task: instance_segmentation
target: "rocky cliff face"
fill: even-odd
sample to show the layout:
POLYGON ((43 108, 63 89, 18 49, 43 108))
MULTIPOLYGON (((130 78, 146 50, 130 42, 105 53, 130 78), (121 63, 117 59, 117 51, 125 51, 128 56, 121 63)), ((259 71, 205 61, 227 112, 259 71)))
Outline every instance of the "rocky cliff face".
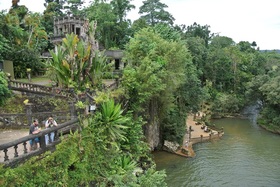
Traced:
POLYGON ((148 119, 148 123, 144 128, 144 134, 149 145, 151 150, 153 150, 160 145, 160 125, 158 115, 158 104, 156 100, 151 100, 149 106, 149 114, 150 118, 148 119))
POLYGON ((160 131, 159 124, 157 123, 153 124, 149 124, 144 127, 144 133, 147 141, 151 150, 153 150, 157 147, 159 146, 160 140, 160 131))

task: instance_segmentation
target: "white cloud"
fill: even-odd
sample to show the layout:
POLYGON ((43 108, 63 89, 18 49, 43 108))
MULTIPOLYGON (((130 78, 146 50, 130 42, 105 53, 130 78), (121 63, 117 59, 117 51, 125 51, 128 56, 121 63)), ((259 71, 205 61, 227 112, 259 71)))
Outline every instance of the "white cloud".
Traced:
MULTIPOLYGON (((179 24, 191 25, 195 22, 201 25, 209 25, 211 32, 232 38, 236 42, 243 41, 247 41, 251 42, 256 41, 257 45, 262 49, 280 49, 280 21, 279 0, 204 0, 162 0, 160 1, 168 6, 167 11, 171 13, 176 20, 175 23, 181 25, 179 24)), ((43 4, 45 0, 20 0, 20 5, 25 5, 30 11, 37 12, 35 11, 43 12, 44 8, 43 4)), ((143 0, 133 0, 132 2, 137 8, 128 14, 128 18, 134 20, 139 17, 138 12, 143 0)), ((1 9, 9 9, 11 6, 11 0, 0 0, 0 5, 1 9)))
POLYGON ((280 39, 279 35, 280 31, 280 13, 278 9, 279 5, 279 0, 265 0, 267 1, 259 0, 176 0, 178 1, 170 0, 161 0, 170 7, 167 9, 175 18, 177 24, 181 24, 190 25, 196 22, 201 25, 209 25, 212 32, 215 33, 232 38, 236 42, 243 41, 247 41, 251 42, 256 41, 257 45, 262 49, 280 49, 280 39))
MULTIPOLYGON (((19 5, 25 5, 30 11, 35 12, 43 12, 45 8, 44 6, 45 0, 20 0, 19 5)), ((12 5, 12 0, 0 0, 0 6, 2 10, 6 10, 8 11, 12 5)))

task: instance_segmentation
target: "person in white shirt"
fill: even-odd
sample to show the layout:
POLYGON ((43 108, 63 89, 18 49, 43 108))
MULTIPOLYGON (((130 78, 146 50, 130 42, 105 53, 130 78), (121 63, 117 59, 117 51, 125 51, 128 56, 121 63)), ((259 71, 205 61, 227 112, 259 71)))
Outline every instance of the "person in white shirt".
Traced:
MULTIPOLYGON (((46 128, 50 128, 55 127, 57 126, 57 122, 51 117, 49 117, 47 121, 46 119, 45 126, 46 128)), ((53 142, 54 140, 55 133, 53 132, 49 133, 51 134, 46 134, 45 137, 46 145, 49 143, 53 142)))

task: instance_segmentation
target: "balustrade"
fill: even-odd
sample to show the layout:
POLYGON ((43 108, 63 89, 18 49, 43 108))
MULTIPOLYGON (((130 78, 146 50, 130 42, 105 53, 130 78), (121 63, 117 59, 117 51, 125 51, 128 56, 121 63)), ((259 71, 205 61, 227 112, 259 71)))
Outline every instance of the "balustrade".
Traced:
POLYGON ((54 150, 56 145, 60 142, 59 137, 57 134, 61 134, 62 135, 70 132, 70 130, 76 130, 78 126, 78 120, 77 118, 61 124, 56 127, 49 128, 41 131, 40 133, 36 134, 28 135, 17 140, 8 143, 2 144, 0 146, 0 155, 4 154, 3 157, 5 159, 0 161, 1 162, 3 163, 7 166, 14 166, 32 156, 38 155, 43 153, 49 150, 54 150), (34 139, 39 137, 39 148, 36 150, 32 151, 28 151, 27 148, 27 142, 34 139), (56 133, 55 140, 46 144, 45 137, 52 133, 52 132, 56 133), (19 151, 19 147, 23 148, 21 149, 23 150, 19 151), (12 153, 14 153, 13 158, 9 158, 13 155, 12 153))
POLYGON ((67 97, 71 96, 72 92, 72 89, 63 89, 52 87, 41 85, 29 83, 25 83, 18 81, 13 80, 9 80, 9 85, 10 89, 18 91, 35 93, 38 94, 52 95, 62 97, 67 97))

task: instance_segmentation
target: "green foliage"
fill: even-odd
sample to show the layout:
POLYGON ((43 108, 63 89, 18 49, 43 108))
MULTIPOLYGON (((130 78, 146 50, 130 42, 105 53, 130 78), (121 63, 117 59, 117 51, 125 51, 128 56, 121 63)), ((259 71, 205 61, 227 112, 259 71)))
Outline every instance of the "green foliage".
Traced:
POLYGON ((124 131, 124 129, 129 128, 123 124, 125 124, 127 123, 129 119, 122 116, 123 111, 121 109, 121 105, 119 104, 115 105, 114 101, 113 100, 109 100, 101 106, 101 114, 100 125, 104 126, 104 129, 109 137, 111 137, 112 141, 116 141, 118 139, 125 140, 124 131))
POLYGON ((21 78, 26 77, 26 68, 31 68, 34 75, 42 68, 42 64, 39 59, 39 55, 46 46, 47 44, 47 35, 41 23, 41 16, 37 13, 26 12, 21 10, 25 10, 23 6, 15 7, 8 13, 4 15, 3 11, 0 15, 1 22, 0 23, 0 47, 1 53, 0 58, 13 61, 15 76, 15 78, 21 78), (6 50, 1 47, 8 46, 6 50))
POLYGON ((132 25, 131 27, 132 31, 132 33, 136 33, 142 29, 145 28, 149 27, 149 24, 144 20, 146 19, 140 18, 136 20, 135 20, 132 25))
POLYGON ((257 123, 268 130, 273 132, 276 133, 280 134, 280 107, 276 105, 265 105, 261 112, 260 111, 260 115, 258 118, 257 123))
POLYGON ((267 102, 273 105, 279 105, 280 107, 280 76, 277 76, 270 79, 270 80, 265 83, 259 88, 262 93, 266 99, 266 103, 267 102))
POLYGON ((133 9, 135 9, 135 6, 130 3, 133 0, 123 0, 121 1, 117 0, 113 0, 109 3, 112 5, 113 11, 114 13, 117 17, 118 22, 121 23, 124 21, 125 21, 125 16, 126 18, 127 13, 133 9))
POLYGON ((192 56, 192 61, 195 66, 197 70, 197 72, 202 83, 205 82, 205 78, 204 74, 206 74, 205 70, 207 54, 208 52, 206 47, 205 46, 205 42, 202 38, 198 37, 188 37, 186 40, 186 44, 192 56))
POLYGON ((215 45, 215 48, 223 48, 233 46, 235 44, 233 40, 231 40, 233 39, 225 36, 214 36, 211 41, 211 46, 214 47, 215 45))
POLYGON ((18 95, 13 95, 13 97, 11 97, 6 101, 6 105, 0 108, 0 113, 25 113, 24 101, 28 99, 28 102, 33 104, 33 112, 37 112, 56 111, 65 111, 69 110, 69 107, 67 101, 58 98, 40 97, 30 97, 18 95))
POLYGON ((143 16, 139 17, 143 19, 148 23, 153 26, 157 24, 158 23, 166 23, 170 25, 173 25, 173 21, 175 20, 171 14, 167 11, 163 9, 167 8, 169 7, 165 4, 160 2, 160 0, 145 0, 147 1, 143 1, 143 5, 139 7, 139 14, 143 16), (142 15, 143 14, 145 15, 142 15))
POLYGON ((167 187, 166 183, 165 185, 164 177, 167 175, 162 171, 156 171, 153 169, 148 169, 148 170, 145 176, 141 176, 140 178, 140 182, 141 186, 150 187, 167 187))
MULTIPOLYGON (((52 153, 49 152, 39 157, 30 159, 25 163, 18 167, 13 169, 0 167, 1 176, 0 181, 1 186, 39 186, 43 184, 49 186, 86 186, 90 185, 101 186, 133 186, 137 187, 146 186, 166 186, 165 180, 166 174, 162 171, 156 171, 153 162, 141 159, 146 156, 149 151, 147 147, 142 147, 136 154, 128 145, 122 150, 123 141, 120 139, 113 139, 106 129, 107 124, 104 123, 104 118, 102 112, 97 112, 95 116, 90 117, 81 122, 81 131, 73 133, 62 139, 62 141, 57 147, 56 151, 52 153), (152 164, 147 167, 147 163, 152 164)), ((118 123, 122 121, 126 127, 131 123, 130 128, 122 129, 126 132, 122 135, 126 137, 126 145, 131 144, 132 147, 135 142, 130 142, 130 138, 139 140, 140 144, 144 143, 142 139, 143 135, 141 131, 136 132, 139 128, 138 124, 134 132, 133 137, 129 134, 135 126, 130 114, 121 116, 118 104, 114 105, 110 100, 103 108, 110 108, 114 115, 110 115, 109 124, 114 123, 114 119, 118 123), (128 120, 120 120, 123 118, 128 120)))
POLYGON ((106 59, 103 53, 99 53, 98 51, 91 51, 91 43, 87 45, 82 41, 80 41, 77 35, 72 34, 68 35, 67 33, 66 38, 63 39, 62 46, 58 48, 56 53, 51 50, 51 54, 53 58, 50 64, 50 70, 56 76, 54 81, 59 83, 58 84, 63 87, 73 87, 78 90, 83 91, 85 90, 87 86, 91 88, 93 87, 97 87, 101 84, 101 80, 106 71, 109 69, 109 65, 106 64, 106 59))
POLYGON ((240 101, 241 98, 238 98, 237 95, 233 94, 222 93, 218 93, 214 101, 213 102, 212 112, 215 114, 221 115, 222 116, 230 114, 235 114, 239 112, 242 105, 242 100, 240 101))
POLYGON ((3 106, 6 102, 9 97, 11 97, 11 92, 8 87, 8 81, 7 77, 5 73, 0 71, 0 106, 3 106))
POLYGON ((187 26, 186 31, 184 34, 184 38, 193 37, 199 37, 203 39, 204 40, 204 44, 207 48, 210 41, 214 34, 212 34, 210 30, 210 26, 208 25, 201 26, 201 25, 194 22, 194 24, 189 26, 187 26))
POLYGON ((164 140, 168 140, 170 141, 179 143, 182 142, 184 136, 186 131, 185 132, 186 126, 181 124, 185 124, 186 114, 187 113, 183 114, 181 113, 178 108, 176 108, 172 110, 174 111, 169 111, 168 116, 163 121, 162 127, 163 137, 164 140))
POLYGON ((96 31, 98 33, 96 37, 101 45, 108 49, 115 47, 120 48, 118 49, 123 49, 125 45, 128 41, 131 33, 129 26, 131 21, 126 19, 127 12, 134 8, 134 5, 130 4, 130 0, 121 1, 117 0, 114 0, 107 3, 104 1, 94 1, 86 11, 90 21, 96 21, 98 24, 96 31), (104 12, 106 12, 106 16, 104 16, 104 12))
POLYGON ((4 58, 5 60, 7 55, 8 57, 9 51, 10 50, 12 49, 10 47, 8 41, 0 32, 0 61, 4 60, 4 58))
POLYGON ((66 14, 76 16, 82 16, 83 12, 82 14, 81 8, 84 2, 85 1, 79 0, 67 0, 67 6, 66 4, 63 8, 66 13, 66 14))
POLYGON ((52 111, 65 111, 69 110, 69 106, 66 100, 59 98, 40 97, 29 97, 29 102, 34 104, 34 110, 39 112, 52 111))
POLYGON ((264 53, 257 56, 257 65, 262 64, 259 67, 253 70, 258 74, 247 84, 248 90, 247 88, 246 95, 248 99, 253 102, 261 101, 263 107, 261 111, 258 119, 258 123, 265 128, 273 132, 280 133, 280 123, 279 114, 280 108, 279 87, 280 75, 279 77, 280 63, 279 65, 280 55, 274 52, 268 53, 264 53), (259 62, 262 58, 263 62, 259 62), (259 70, 260 67, 262 67, 262 70, 259 70))
MULTIPOLYGON (((149 120, 151 124, 159 122, 161 124, 165 119, 165 122, 174 124, 178 121, 176 133, 184 127, 185 127, 185 123, 180 120, 174 121, 174 119, 184 117, 186 110, 183 99, 185 93, 181 92, 181 90, 186 83, 196 76, 196 73, 191 63, 191 57, 183 43, 179 41, 180 37, 176 32, 164 24, 153 29, 149 28, 143 29, 137 33, 127 46, 126 55, 126 59, 129 63, 125 68, 123 72, 122 86, 126 92, 128 101, 129 99, 129 109, 135 112, 135 116, 141 114, 145 120, 149 120), (176 108, 180 110, 177 113, 171 113, 176 108), (163 32, 169 29, 169 35, 163 32), (172 114, 170 113, 178 115, 176 117, 168 115, 172 114), (168 119, 172 117, 173 121, 168 119)), ((164 128, 168 131, 169 124, 164 128)), ((178 136, 182 137, 182 132, 178 136)))
POLYGON ((46 3, 44 4, 46 8, 46 9, 43 13, 43 23, 42 23, 45 28, 46 32, 50 35, 52 32, 53 34, 53 17, 58 16, 56 17, 62 16, 64 15, 62 11, 64 1, 60 1, 46 0, 46 3))
POLYGON ((45 65, 40 60, 37 52, 32 49, 26 47, 22 47, 22 49, 17 51, 14 51, 14 56, 10 56, 9 60, 13 61, 14 70, 15 78, 26 78, 27 76, 27 74, 26 69, 29 68, 31 69, 31 74, 36 76, 44 69, 45 65))
POLYGON ((154 32, 158 33, 163 39, 167 40, 179 42, 182 42, 181 35, 179 32, 169 25, 165 23, 159 23, 157 24, 152 28, 156 31, 154 32))

